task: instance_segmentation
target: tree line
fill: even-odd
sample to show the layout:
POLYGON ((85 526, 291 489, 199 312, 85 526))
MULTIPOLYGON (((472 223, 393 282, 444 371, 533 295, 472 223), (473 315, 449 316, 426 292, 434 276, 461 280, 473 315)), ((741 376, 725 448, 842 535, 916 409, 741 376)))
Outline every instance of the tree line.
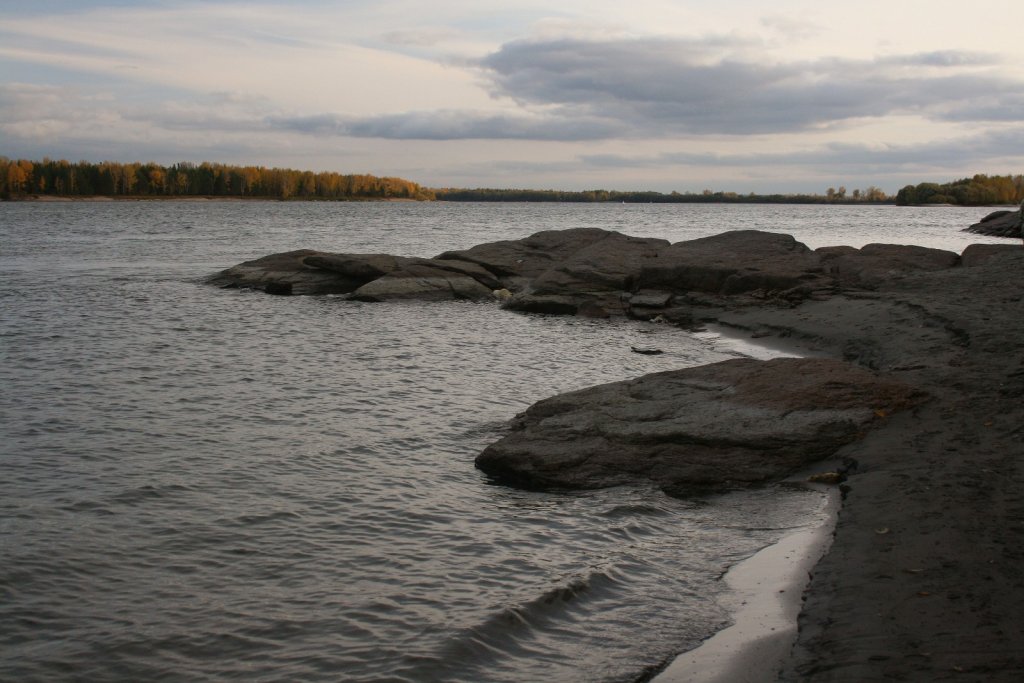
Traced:
POLYGON ((125 163, 106 161, 97 163, 44 159, 40 161, 0 157, 0 198, 11 199, 32 196, 86 197, 91 196, 132 197, 188 197, 193 196, 325 200, 362 199, 405 199, 428 200, 435 198, 430 190, 408 180, 364 174, 347 175, 331 172, 316 172, 257 166, 237 166, 206 162, 198 164, 186 162, 165 166, 154 163, 125 163))
POLYGON ((1024 175, 987 176, 981 173, 969 178, 965 178, 943 184, 928 182, 905 186, 896 194, 896 203, 902 205, 939 204, 949 204, 971 206, 1018 204, 1024 200, 1024 175))
POLYGON ((857 189, 848 194, 845 187, 829 188, 826 194, 743 194, 728 192, 705 190, 700 193, 682 193, 675 191, 668 193, 649 191, 620 191, 598 190, 574 191, 482 188, 474 189, 452 188, 434 189, 436 200, 447 201, 517 202, 572 202, 589 203, 593 202, 632 203, 763 203, 810 204, 833 203, 851 204, 860 203, 885 203, 893 201, 885 192, 871 185, 867 190, 857 189))
POLYGON ((9 159, 0 155, 0 199, 16 199, 31 196, 94 197, 238 197, 311 200, 386 199, 498 202, 724 203, 853 204, 869 203, 987 205, 1018 204, 1024 200, 1024 175, 991 176, 980 174, 943 184, 928 182, 903 187, 894 198, 875 186, 849 191, 844 187, 830 188, 823 194, 747 194, 707 190, 698 193, 598 190, 575 191, 479 188, 430 189, 401 178, 221 164, 183 162, 167 166, 154 163, 89 162, 85 161, 9 159))

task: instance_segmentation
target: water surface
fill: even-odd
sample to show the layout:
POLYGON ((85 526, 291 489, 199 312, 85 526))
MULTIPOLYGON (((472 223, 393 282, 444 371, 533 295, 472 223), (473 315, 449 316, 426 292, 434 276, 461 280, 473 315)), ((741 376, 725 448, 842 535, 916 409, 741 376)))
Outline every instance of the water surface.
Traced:
POLYGON ((738 352, 712 335, 694 335, 656 324, 513 314, 486 303, 364 304, 333 297, 275 297, 202 285, 202 277, 240 261, 295 248, 426 256, 545 229, 598 227, 677 241, 743 227, 791 232, 811 246, 902 241, 956 249, 986 239, 957 232, 985 210, 794 206, 204 202, 0 203, 0 383, 0 680, 627 681, 708 636, 729 619, 717 601, 725 568, 822 514, 817 493, 780 488, 682 502, 645 487, 565 494, 528 493, 491 485, 471 464, 477 452, 500 436, 503 422, 535 401, 565 390, 729 358, 738 352), (662 347, 662 356, 632 355, 630 345, 662 347))

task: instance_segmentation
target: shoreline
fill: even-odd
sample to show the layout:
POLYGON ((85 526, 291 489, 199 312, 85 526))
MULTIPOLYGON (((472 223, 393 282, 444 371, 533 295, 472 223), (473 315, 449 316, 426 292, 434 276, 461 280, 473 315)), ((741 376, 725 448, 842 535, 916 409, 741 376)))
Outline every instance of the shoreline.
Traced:
MULTIPOLYGON (((905 245, 836 246, 812 251, 785 235, 743 230, 678 243, 582 229, 540 232, 522 240, 490 243, 426 260, 362 263, 357 255, 293 251, 243 263, 210 277, 211 286, 259 288, 273 294, 314 294, 342 290, 356 300, 490 298, 498 285, 518 289, 510 310, 595 317, 659 315, 736 339, 746 333, 759 347, 822 356, 890 380, 919 397, 909 404, 873 409, 875 423, 829 456, 848 465, 832 545, 816 564, 800 611, 795 644, 783 659, 778 681, 964 680, 1024 681, 1024 484, 1024 251, 1019 244, 952 252, 905 245), (346 281, 371 266, 376 272, 366 285, 346 281)), ((584 476, 569 464, 565 480, 580 486, 584 476)), ((493 447, 484 453, 494 460, 519 451, 500 452, 493 447)), ((524 461, 520 477, 531 476, 534 461, 524 461)), ((543 482, 561 481, 545 470, 543 482)), ((565 451, 555 449, 555 464, 565 451)))
POLYGON ((733 623, 691 650, 681 653, 662 671, 652 679, 652 683, 766 683, 775 680, 796 639, 798 630, 797 618, 811 571, 830 546, 840 504, 838 489, 818 485, 809 485, 823 492, 824 519, 789 534, 729 568, 724 579, 730 590, 725 602, 732 614, 733 623))
POLYGON ((164 196, 160 195, 146 196, 101 195, 81 196, 27 195, 14 198, 0 199, 0 203, 71 203, 75 202, 92 203, 115 202, 303 202, 326 203, 375 202, 397 202, 401 203, 427 201, 402 197, 364 197, 342 198, 305 198, 291 197, 285 198, 266 196, 248 196, 184 195, 164 196))
MULTIPOLYGON (((778 674, 751 680, 808 681, 863 681, 891 679, 914 681, 1016 681, 1024 678, 1024 582, 1018 574, 1024 556, 1024 354, 1024 248, 983 264, 895 278, 868 292, 849 292, 787 309, 756 308, 709 311, 707 328, 731 337, 752 334, 749 343, 801 354, 810 353, 842 358, 919 386, 932 396, 926 404, 898 416, 835 455, 856 458, 860 467, 847 479, 848 493, 837 511, 833 542, 815 565, 798 616, 798 632, 778 674)), ((748 651, 734 652, 730 678, 689 679, 694 681, 739 680, 748 661, 758 658, 756 642, 748 651)))
MULTIPOLYGON (((722 604, 729 609, 733 623, 714 634, 695 648, 679 653, 652 679, 651 683, 768 683, 775 680, 797 637, 798 617, 812 569, 829 549, 842 503, 838 489, 829 485, 804 484, 823 493, 822 511, 825 518, 806 525, 731 566, 722 578, 730 589, 722 604)), ((711 335, 717 346, 761 360, 782 356, 810 357, 827 355, 810 350, 793 341, 765 334, 752 337, 741 329, 718 323, 707 323, 699 334, 711 335)), ((805 482, 809 472, 831 469, 830 461, 822 461, 786 481, 805 482)))

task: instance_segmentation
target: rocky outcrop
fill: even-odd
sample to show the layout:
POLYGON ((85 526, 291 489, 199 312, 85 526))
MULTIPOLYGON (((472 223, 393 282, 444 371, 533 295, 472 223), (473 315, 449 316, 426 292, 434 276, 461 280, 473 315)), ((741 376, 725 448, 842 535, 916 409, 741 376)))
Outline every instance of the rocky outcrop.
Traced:
POLYGON ((820 257, 822 265, 827 274, 842 288, 875 289, 882 283, 914 272, 942 270, 959 265, 959 255, 949 251, 918 246, 874 243, 859 249, 844 246, 819 248, 816 252, 820 257))
POLYGON ((1007 253, 1021 252, 1021 245, 1005 244, 972 244, 965 248, 961 255, 961 265, 965 267, 976 267, 984 264, 994 257, 1007 253))
POLYGON ((480 300, 493 298, 493 290, 500 289, 501 285, 490 272, 475 264, 441 260, 415 259, 396 269, 363 285, 350 294, 350 299, 376 302, 401 299, 430 300, 480 300))
POLYGON ((518 291, 530 281, 540 276, 551 267, 560 264, 576 252, 615 233, 595 228, 579 228, 564 230, 538 232, 523 239, 492 242, 476 246, 466 250, 445 252, 436 257, 438 260, 471 262, 481 266, 501 279, 505 286, 512 291, 518 291))
POLYGON ((313 294, 336 294, 352 292, 361 286, 399 267, 410 259, 384 254, 341 254, 321 252, 312 250, 298 250, 267 256, 233 266, 209 278, 206 282, 222 287, 234 287, 258 289, 272 293, 313 294))
POLYGON ((914 389, 837 360, 788 358, 765 361, 738 359, 710 365, 648 375, 637 379, 602 385, 541 400, 513 420, 510 433, 477 456, 476 466, 498 481, 530 489, 586 489, 649 481, 674 495, 764 484, 829 455, 895 411, 914 405, 923 398, 914 389))
POLYGON ((667 240, 634 237, 612 232, 566 255, 564 259, 550 266, 530 281, 528 285, 506 305, 511 309, 527 311, 580 313, 591 317, 609 313, 625 313, 624 294, 634 290, 636 276, 650 260, 658 258, 660 250, 670 246, 667 240))
POLYGON ((1001 210, 990 213, 981 220, 965 229, 968 232, 996 237, 1019 238, 1024 237, 1024 205, 1023 202, 1021 208, 1016 210, 1001 210))
POLYGON ((952 252, 911 246, 874 244, 862 248, 830 247, 813 251, 789 235, 751 230, 739 230, 672 244, 662 239, 634 237, 606 230, 582 228, 558 231, 543 231, 522 239, 486 243, 467 250, 446 252, 432 259, 407 258, 383 254, 349 254, 302 250, 278 254, 239 264, 212 277, 209 282, 226 287, 249 287, 277 294, 345 294, 362 301, 473 299, 490 299, 500 290, 502 305, 518 311, 599 317, 626 315, 642 319, 660 318, 687 325, 701 308, 763 305, 794 306, 807 299, 826 298, 841 289, 875 289, 879 284, 915 272, 956 267, 960 258, 952 252))
POLYGON ((727 232, 710 237, 680 242, 659 251, 656 258, 646 262, 638 274, 635 285, 641 289, 670 291, 678 293, 693 292, 723 295, 745 294, 760 290, 766 292, 809 291, 828 284, 823 277, 819 257, 807 247, 789 235, 751 230, 727 232))

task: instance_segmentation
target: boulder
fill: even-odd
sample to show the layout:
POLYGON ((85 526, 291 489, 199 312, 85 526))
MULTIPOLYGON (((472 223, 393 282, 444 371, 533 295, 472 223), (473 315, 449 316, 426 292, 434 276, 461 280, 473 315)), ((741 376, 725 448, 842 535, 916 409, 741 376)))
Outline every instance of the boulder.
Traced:
POLYGON ((428 260, 417 260, 372 281, 358 288, 348 296, 354 300, 376 302, 409 299, 430 301, 445 300, 489 300, 494 298, 491 287, 464 273, 437 265, 428 260))
POLYGON ((439 259, 411 259, 410 263, 429 267, 472 278, 492 291, 504 289, 502 282, 490 271, 484 267, 474 263, 466 261, 439 259))
POLYGON ((943 270, 959 265, 959 255, 954 252, 918 246, 874 243, 859 249, 848 247, 825 247, 816 251, 826 272, 836 280, 841 287, 864 289, 876 289, 882 282, 914 272, 943 270))
POLYGON ((643 262, 634 284, 636 289, 650 289, 674 292, 696 292, 725 295, 743 294, 759 290, 772 294, 806 289, 807 293, 824 284, 819 257, 807 247, 788 235, 752 230, 729 231, 710 237, 680 242, 659 250, 656 257, 643 262))
POLYGON ((668 492, 679 495, 753 486, 782 478, 816 460, 826 458, 895 411, 915 404, 923 397, 911 387, 838 360, 786 358, 766 361, 738 359, 704 366, 645 375, 637 379, 601 385, 541 400, 511 422, 509 434, 481 452, 475 465, 498 482, 530 489, 589 489, 648 481, 668 492))
POLYGON ((479 245, 467 250, 445 252, 436 257, 437 260, 470 262, 481 266, 501 279, 506 287, 514 291, 521 289, 525 282, 539 276, 552 266, 561 262, 577 251, 612 234, 608 231, 595 228, 579 228, 575 229, 544 231, 533 234, 523 239, 493 242, 479 245))
POLYGON ((577 314, 598 307, 607 312, 621 314, 625 312, 625 300, 632 289, 637 275, 648 261, 658 258, 659 250, 669 246, 667 240, 631 237, 616 232, 612 232, 570 254, 562 261, 551 266, 532 280, 526 291, 527 297, 513 298, 509 305, 512 309, 527 310, 522 306, 529 305, 536 309, 537 303, 547 299, 554 301, 568 299, 576 302, 577 314))
POLYGON ((1001 210, 990 213, 981 220, 965 229, 968 232, 996 237, 1021 238, 1024 234, 1022 230, 1024 226, 1024 202, 1022 208, 1015 210, 1001 210))
POLYGON ((304 249, 271 255, 242 263, 222 271, 208 279, 208 283, 223 287, 237 287, 257 289, 274 293, 311 294, 334 294, 351 292, 367 282, 401 265, 407 259, 381 254, 336 254, 304 249))
POLYGON ((410 260, 387 254, 353 254, 317 253, 303 258, 303 263, 310 267, 335 273, 356 282, 364 283, 369 282, 397 269, 410 260))
POLYGON ((991 259, 1005 253, 1013 253, 1020 252, 1022 248, 1020 245, 1012 244, 972 244, 965 248, 961 255, 961 265, 965 267, 974 267, 982 265, 991 259))

